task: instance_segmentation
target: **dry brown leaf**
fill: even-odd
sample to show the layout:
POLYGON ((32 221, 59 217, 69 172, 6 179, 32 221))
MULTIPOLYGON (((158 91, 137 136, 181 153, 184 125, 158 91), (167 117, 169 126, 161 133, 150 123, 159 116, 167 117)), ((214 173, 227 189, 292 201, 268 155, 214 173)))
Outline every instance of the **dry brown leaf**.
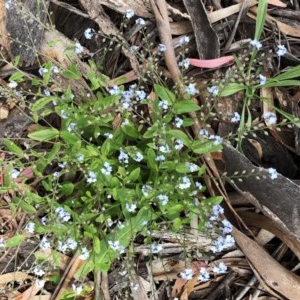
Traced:
POLYGON ((182 21, 178 22, 174 22, 170 23, 170 26, 172 35, 185 35, 189 33, 193 32, 193 28, 190 21, 182 21))
MULTIPOLYGON (((300 37, 300 29, 287 24, 280 21, 273 17, 268 14, 267 13, 266 19, 269 21, 273 21, 276 23, 279 30, 286 35, 290 36, 299 37, 300 37)), ((257 13, 257 7, 253 7, 252 6, 251 11, 252 12, 255 14, 257 13)), ((255 17, 252 13, 250 13, 247 14, 250 18, 255 19, 256 19, 256 15, 255 17)))
POLYGON ((237 243, 247 258, 251 263, 255 269, 260 275, 266 285, 273 290, 283 295, 287 298, 291 300, 298 300, 300 293, 300 278, 293 273, 286 269, 281 265, 273 258, 256 242, 249 238, 245 235, 235 228, 233 228, 232 233, 237 243))
POLYGON ((275 22, 277 25, 280 31, 285 34, 289 36, 300 37, 300 29, 296 27, 293 27, 287 24, 277 20, 277 19, 269 15, 267 15, 267 20, 271 20, 275 22))
POLYGON ((240 211, 239 214, 245 222, 248 226, 249 225, 264 229, 270 232, 280 239, 283 243, 289 247, 290 249, 298 258, 300 261, 300 244, 296 239, 295 241, 294 237, 289 235, 284 231, 272 220, 263 215, 248 211, 240 211))
POLYGON ((180 300, 188 300, 189 295, 194 291, 194 288, 198 281, 198 277, 196 276, 194 277, 185 284, 182 295, 181 294, 180 300))
POLYGON ((268 0, 268 4, 273 5, 275 6, 284 8, 287 7, 287 4, 282 2, 283 1, 277 0, 268 0))
MULTIPOLYGON (((208 14, 208 18, 210 22, 210 23, 214 23, 218 21, 228 17, 239 12, 243 5, 242 3, 238 3, 240 4, 233 5, 216 11, 209 13, 208 14)), ((257 4, 257 1, 255 0, 247 0, 249 1, 245 1, 244 8, 253 6, 257 4)))
POLYGON ((248 138, 247 140, 250 142, 255 149, 260 160, 262 159, 263 155, 263 150, 261 145, 257 140, 248 138))
POLYGON ((27 279, 31 280, 33 277, 24 272, 16 271, 18 272, 14 272, 3 274, 0 275, 0 285, 3 289, 5 286, 5 285, 11 282, 17 281, 18 282, 22 282, 27 279))
POLYGON ((98 0, 97 3, 108 7, 115 11, 119 12, 120 13, 125 14, 126 10, 129 9, 133 9, 136 15, 145 18, 153 18, 153 15, 149 1, 139 0, 115 0, 111 1, 103 0, 98 0))
POLYGON ((35 284, 29 288, 22 293, 12 299, 13 300, 31 300, 42 288, 43 287, 39 287, 35 284))
POLYGON ((9 110, 7 106, 3 105, 1 105, 0 108, 0 121, 7 118, 9 113, 9 110))

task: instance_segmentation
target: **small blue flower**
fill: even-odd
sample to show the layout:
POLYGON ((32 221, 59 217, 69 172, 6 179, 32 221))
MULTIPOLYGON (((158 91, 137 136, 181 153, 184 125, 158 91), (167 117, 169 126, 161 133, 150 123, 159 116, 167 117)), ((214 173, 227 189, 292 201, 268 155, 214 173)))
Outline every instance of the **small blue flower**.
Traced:
POLYGON ((169 199, 167 195, 163 194, 159 194, 157 197, 161 202, 162 205, 166 205, 167 204, 169 199))
POLYGON ((266 121, 267 125, 272 125, 276 124, 277 120, 276 114, 272 112, 268 111, 264 113, 263 116, 266 121))
POLYGON ((182 36, 179 41, 179 42, 181 46, 189 43, 190 39, 188 36, 182 36))
POLYGON ((158 104, 158 106, 162 108, 163 110, 167 110, 168 108, 168 101, 166 100, 160 100, 158 104))
POLYGON ((232 123, 236 123, 240 121, 240 114, 238 112, 234 112, 233 116, 231 117, 231 121, 232 123))
POLYGON ((199 92, 195 87, 195 84, 194 83, 190 83, 186 89, 186 92, 191 95, 193 96, 194 95, 199 92))
POLYGON ((109 91, 110 95, 117 95, 121 94, 121 91, 117 85, 113 85, 113 86, 109 91))
POLYGON ((287 52, 287 50, 285 46, 283 45, 278 45, 277 48, 278 49, 277 52, 276 52, 279 57, 282 56, 284 56, 287 52))
POLYGON ((265 76, 261 74, 259 74, 260 84, 260 85, 264 85, 265 84, 267 79, 266 76, 265 76))
POLYGON ((118 159, 121 163, 128 164, 128 161, 129 157, 127 153, 125 153, 121 148, 120 153, 118 159))
POLYGON ((278 173, 276 169, 272 168, 268 168, 267 170, 269 174, 271 179, 273 180, 277 178, 278 178, 278 173))
POLYGON ((160 162, 165 161, 165 156, 163 155, 158 155, 155 160, 160 162))
POLYGON ((143 18, 139 18, 136 20, 136 24, 139 25, 145 25, 146 23, 144 19, 143 18))
POLYGON ((213 96, 217 96, 219 93, 219 88, 216 86, 212 86, 208 88, 207 87, 208 92, 212 94, 213 96))
POLYGON ((185 69, 188 69, 190 65, 190 63, 189 59, 186 59, 182 60, 182 61, 177 64, 185 69))
POLYGON ((135 212, 135 211, 137 207, 138 206, 134 203, 128 204, 130 203, 126 203, 125 207, 128 212, 135 212))
POLYGON ((135 90, 136 99, 139 101, 141 101, 145 99, 146 97, 146 93, 142 90, 137 90, 136 92, 135 90))
POLYGON ((106 175, 110 175, 112 171, 112 168, 108 162, 105 162, 102 168, 101 169, 102 174, 106 175))
POLYGON ((132 9, 127 9, 125 13, 125 17, 128 19, 131 19, 135 14, 134 10, 132 9))
POLYGON ((84 49, 82 45, 78 42, 76 42, 75 45, 75 53, 78 54, 82 53, 84 49))
POLYGON ((77 126, 76 123, 73 122, 69 124, 67 128, 68 132, 71 132, 75 130, 77 126))
POLYGON ((89 171, 88 173, 87 182, 89 183, 93 183, 97 181, 97 177, 95 172, 93 171, 89 171))
POLYGON ((164 53, 167 49, 165 45, 163 44, 159 44, 158 49, 159 52, 164 53))
POLYGON ((200 269, 200 275, 198 276, 198 280, 202 281, 203 282, 208 281, 210 278, 210 276, 206 268, 202 267, 200 269))
POLYGON ((220 262, 218 266, 213 267, 212 271, 215 273, 219 274, 223 274, 226 273, 227 269, 227 267, 224 262, 220 262))
POLYGON ((258 51, 262 46, 261 42, 259 42, 259 41, 255 39, 250 41, 250 45, 251 45, 257 49, 258 51))
POLYGON ((175 145, 174 146, 175 150, 181 150, 184 146, 183 142, 180 140, 175 140, 175 145))
POLYGON ((93 35, 93 30, 91 28, 87 28, 84 32, 84 34, 85 38, 89 40, 92 39, 93 35))
POLYGON ((178 183, 178 188, 182 190, 185 189, 189 188, 191 186, 191 182, 190 180, 187 176, 183 176, 185 177, 182 177, 179 184, 178 183))
POLYGON ((177 117, 175 117, 175 127, 180 128, 183 124, 183 120, 181 118, 177 117))
POLYGON ((136 154, 132 157, 135 161, 139 162, 143 160, 143 156, 141 152, 139 152, 135 153, 136 154))

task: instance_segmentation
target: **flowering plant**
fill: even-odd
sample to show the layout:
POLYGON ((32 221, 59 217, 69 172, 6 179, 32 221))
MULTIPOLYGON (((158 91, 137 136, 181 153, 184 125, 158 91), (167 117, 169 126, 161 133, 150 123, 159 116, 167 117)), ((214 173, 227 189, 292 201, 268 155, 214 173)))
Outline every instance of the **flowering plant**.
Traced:
MULTIPOLYGON (((31 192, 29 183, 25 196, 13 205, 20 205, 31 216, 31 220, 24 229, 28 232, 44 235, 40 247, 44 250, 50 247, 64 253, 72 252, 78 249, 84 259, 88 259, 81 271, 83 275, 93 270, 108 271, 113 260, 123 255, 138 231, 146 237, 163 223, 174 231, 182 229, 196 215, 200 217, 199 229, 203 229, 209 217, 212 206, 221 202, 221 197, 204 198, 205 186, 202 178, 205 173, 205 166, 199 163, 197 155, 221 150, 221 139, 215 135, 195 141, 189 133, 189 128, 193 123, 187 114, 201 108, 191 100, 191 96, 187 93, 185 99, 178 101, 174 92, 161 85, 154 85, 153 95, 135 85, 125 86, 108 85, 108 77, 100 86, 98 74, 90 74, 92 85, 84 102, 78 103, 78 95, 73 95, 69 88, 61 95, 51 93, 41 94, 31 107, 34 120, 38 123, 48 114, 56 114, 62 122, 58 127, 40 127, 28 135, 32 141, 49 144, 47 154, 34 148, 23 150, 10 140, 9 147, 10 154, 23 159, 27 157, 31 158, 35 175, 39 177, 38 187, 43 189, 43 196, 31 192)), ((41 75, 50 82, 54 67, 47 63, 41 69, 41 75)), ((11 178, 18 178, 25 165, 12 168, 11 178)), ((193 96, 197 91, 192 83, 186 89, 193 96)), ((7 190, 13 186, 14 182, 7 183, 7 190)), ((77 69, 71 66, 73 78, 77 69)), ((160 249, 159 245, 151 246, 155 250, 160 249)))

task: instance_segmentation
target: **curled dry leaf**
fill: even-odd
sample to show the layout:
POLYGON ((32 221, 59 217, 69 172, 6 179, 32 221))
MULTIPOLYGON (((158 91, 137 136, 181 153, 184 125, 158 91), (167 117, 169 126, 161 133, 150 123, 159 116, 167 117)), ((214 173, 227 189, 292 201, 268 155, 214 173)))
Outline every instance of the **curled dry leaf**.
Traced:
POLYGON ((213 68, 217 68, 222 66, 225 64, 233 63, 234 59, 233 56, 225 56, 223 57, 222 57, 214 59, 205 59, 207 60, 201 59, 194 59, 190 58, 189 60, 190 64, 196 67, 205 68, 209 68, 207 69, 213 68))
POLYGON ((234 227, 232 233, 237 243, 247 258, 260 276, 259 280, 263 280, 262 285, 266 284, 269 288, 291 300, 298 300, 300 293, 300 278, 290 271, 286 269, 281 265, 272 257, 256 242, 249 238, 241 232, 234 227))

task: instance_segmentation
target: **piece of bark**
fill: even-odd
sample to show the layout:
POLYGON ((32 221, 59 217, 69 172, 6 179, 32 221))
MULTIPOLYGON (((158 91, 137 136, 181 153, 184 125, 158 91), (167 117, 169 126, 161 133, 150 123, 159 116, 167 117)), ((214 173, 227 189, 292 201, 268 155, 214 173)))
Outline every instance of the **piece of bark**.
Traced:
POLYGON ((211 26, 207 16, 205 8, 201 0, 183 0, 184 4, 191 18, 192 26, 194 30, 194 34, 196 39, 197 49, 200 59, 211 59, 216 58, 220 56, 220 46, 217 34, 211 26))
MULTIPOLYGON (((49 2, 47 1, 25 0, 26 1, 16 0, 8 3, 4 6, 5 1, 1 1, 1 8, 6 7, 4 16, 5 22, 5 27, 2 23, 0 27, 1 31, 0 34, 2 37, 1 42, 11 56, 11 60, 17 56, 20 56, 19 66, 29 66, 33 64, 39 52, 39 47, 43 37, 49 2), (9 38, 10 44, 6 43, 9 38)), ((3 12, 1 12, 2 16, 3 12)))
POLYGON ((22 137, 23 134, 26 130, 29 125, 33 122, 31 116, 30 118, 29 110, 26 108, 23 110, 17 107, 16 107, 9 112, 9 116, 5 119, 0 121, 0 138, 5 138, 3 137, 12 138, 22 137))
POLYGON ((262 211, 274 220, 286 233, 291 235, 300 242, 300 187, 279 173, 276 179, 271 179, 267 169, 256 167, 242 154, 230 145, 224 142, 223 157, 227 174, 229 178, 236 172, 240 175, 235 174, 234 178, 240 177, 243 181, 234 180, 234 182, 238 188, 244 192, 249 192, 256 198, 257 206, 261 206, 262 211), (245 173, 242 175, 243 170, 245 173))
POLYGON ((243 153, 254 163, 265 168, 274 168, 281 174, 289 178, 293 178, 297 171, 297 167, 292 157, 282 144, 279 143, 274 137, 270 135, 266 135, 260 132, 256 132, 255 135, 249 135, 243 139, 242 144, 243 153), (257 142, 261 153, 256 150, 252 142, 257 142))

